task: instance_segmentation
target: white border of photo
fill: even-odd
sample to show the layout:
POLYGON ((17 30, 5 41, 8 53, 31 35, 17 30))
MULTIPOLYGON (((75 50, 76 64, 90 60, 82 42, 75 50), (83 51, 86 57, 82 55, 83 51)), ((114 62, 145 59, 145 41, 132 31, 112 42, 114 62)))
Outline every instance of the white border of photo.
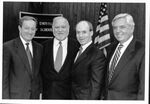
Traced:
MULTIPOLYGON (((73 1, 67 0, 43 0, 45 1, 39 0, 32 0, 34 2, 101 2, 116 3, 114 2, 123 3, 128 3, 146 3, 146 19, 145 24, 146 22, 145 28, 146 26, 145 35, 145 42, 146 46, 145 51, 146 52, 145 57, 146 57, 145 60, 145 100, 138 101, 136 100, 102 100, 8 100, 2 99, 2 56, 3 56, 2 52, 3 46, 2 48, 3 40, 3 2, 6 1, 15 1, 13 0, 1 0, 0 3, 0 57, 0 64, 1 62, 0 69, 0 103, 5 104, 3 103, 11 104, 9 103, 16 104, 50 104, 83 104, 101 104, 99 103, 106 104, 148 104, 149 97, 148 93, 149 95, 149 44, 150 26, 149 28, 150 22, 150 9, 150 2, 147 0, 123 0, 125 1, 119 0, 71 0, 73 1)), ((24 0, 26 2, 31 2, 31 0, 24 0)), ((16 0, 18 3, 18 1, 23 2, 20 0, 16 0)))

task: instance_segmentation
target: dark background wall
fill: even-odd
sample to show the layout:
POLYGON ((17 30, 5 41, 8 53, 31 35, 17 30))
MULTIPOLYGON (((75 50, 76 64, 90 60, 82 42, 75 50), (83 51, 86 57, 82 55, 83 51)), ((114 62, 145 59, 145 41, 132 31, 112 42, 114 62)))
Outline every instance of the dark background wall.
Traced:
MULTIPOLYGON (((94 2, 88 3, 81 3, 79 2, 75 3, 67 2, 69 3, 57 2, 58 3, 52 2, 3 2, 3 42, 10 40, 18 36, 18 25, 19 13, 20 11, 37 13, 56 14, 63 14, 63 16, 67 18, 70 24, 70 36, 74 38, 75 38, 75 26, 77 22, 84 19, 89 21, 92 22, 92 23, 94 27, 94 32, 95 30, 97 25, 99 13, 100 3, 96 2, 95 4, 94 2)), ((135 21, 135 29, 134 36, 139 39, 143 41, 145 41, 145 3, 108 3, 108 13, 110 25, 114 16, 122 12, 126 12, 130 13, 133 17, 135 21)), ((114 41, 113 37, 112 26, 110 30, 110 32, 112 37, 112 41, 114 41)))

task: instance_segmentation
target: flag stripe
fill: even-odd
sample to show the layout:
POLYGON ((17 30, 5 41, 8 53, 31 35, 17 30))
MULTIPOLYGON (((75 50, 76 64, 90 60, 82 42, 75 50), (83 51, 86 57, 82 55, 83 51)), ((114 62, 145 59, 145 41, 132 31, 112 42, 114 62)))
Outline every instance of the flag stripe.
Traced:
POLYGON ((109 45, 110 45, 111 39, 110 41, 110 37, 109 28, 110 30, 109 25, 107 11, 107 3, 101 3, 99 14, 99 18, 98 23, 96 29, 96 34, 95 41, 94 42, 99 49, 101 49, 109 45))
POLYGON ((101 37, 105 35, 105 34, 109 34, 110 33, 109 30, 105 30, 107 31, 104 31, 99 34, 102 34, 98 37, 101 37))
POLYGON ((108 23, 105 25, 100 25, 102 26, 99 25, 97 26, 96 31, 97 32, 101 33, 102 32, 109 29, 109 27, 108 23))
POLYGON ((94 42, 95 43, 97 43, 99 38, 99 36, 96 36, 94 42))
POLYGON ((101 23, 100 26, 104 26, 104 25, 108 24, 108 21, 105 21, 101 23))
POLYGON ((108 40, 107 44, 106 42, 102 43, 101 47, 98 49, 102 49, 110 45, 111 44, 109 40, 108 40))
POLYGON ((100 37, 99 36, 98 43, 100 43, 109 39, 110 39, 110 34, 105 34, 104 36, 100 37))
POLYGON ((106 15, 101 18, 101 23, 107 21, 108 19, 108 15, 106 15))
POLYGON ((96 28, 96 32, 98 32, 100 30, 100 26, 99 24, 96 28))
POLYGON ((109 25, 107 25, 109 24, 105 25, 101 27, 100 28, 100 33, 109 29, 109 25))
POLYGON ((112 43, 110 43, 110 40, 109 40, 105 40, 105 41, 99 44, 98 45, 99 50, 100 49, 104 48, 112 43))

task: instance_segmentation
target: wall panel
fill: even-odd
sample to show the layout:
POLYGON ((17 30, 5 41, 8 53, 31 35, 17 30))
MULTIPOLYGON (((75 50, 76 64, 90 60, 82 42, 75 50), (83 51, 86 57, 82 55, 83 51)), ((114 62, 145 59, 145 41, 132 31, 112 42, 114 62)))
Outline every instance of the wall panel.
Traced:
MULTIPOLYGON (((94 27, 94 31, 95 31, 98 19, 100 4, 101 3, 96 3, 92 2, 90 3, 78 2, 74 3, 70 2, 67 3, 65 2, 23 2, 4 2, 3 5, 4 3, 3 28, 3 37, 4 42, 9 40, 13 38, 18 36, 18 30, 17 25, 18 27, 18 21, 19 11, 25 11, 38 13, 55 14, 63 14, 63 16, 67 18, 70 24, 70 36, 74 38, 75 38, 75 26, 77 22, 84 19, 89 21, 92 22, 92 23, 94 27)), ((108 8, 109 22, 110 24, 112 20, 115 15, 122 12, 126 12, 130 13, 133 17, 135 21, 136 24, 135 29, 135 37, 143 41, 145 40, 145 4, 139 3, 108 3, 108 8)), ((112 27, 110 30, 112 36, 113 36, 112 27)))

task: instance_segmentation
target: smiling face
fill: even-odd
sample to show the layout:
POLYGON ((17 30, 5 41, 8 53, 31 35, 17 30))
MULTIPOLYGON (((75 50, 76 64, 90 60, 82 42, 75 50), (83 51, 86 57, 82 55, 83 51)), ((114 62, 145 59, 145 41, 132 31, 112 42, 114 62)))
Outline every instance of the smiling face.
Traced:
POLYGON ((79 23, 78 23, 76 27, 76 35, 77 39, 82 46, 86 44, 92 40, 93 31, 90 31, 90 29, 88 23, 84 21, 83 21, 79 23))
POLYGON ((21 37, 27 42, 31 41, 35 35, 37 29, 36 28, 36 22, 32 20, 25 20, 22 22, 22 26, 18 25, 20 26, 18 26, 21 37))
POLYGON ((113 24, 113 30, 115 38, 121 43, 123 43, 127 41, 133 34, 134 28, 135 27, 127 23, 126 18, 121 18, 116 20, 115 20, 113 24))
POLYGON ((54 20, 53 24, 52 29, 53 27, 53 33, 56 39, 60 40, 61 41, 65 39, 66 39, 66 38, 69 34, 69 25, 67 21, 67 20, 62 17, 58 17, 54 20))

